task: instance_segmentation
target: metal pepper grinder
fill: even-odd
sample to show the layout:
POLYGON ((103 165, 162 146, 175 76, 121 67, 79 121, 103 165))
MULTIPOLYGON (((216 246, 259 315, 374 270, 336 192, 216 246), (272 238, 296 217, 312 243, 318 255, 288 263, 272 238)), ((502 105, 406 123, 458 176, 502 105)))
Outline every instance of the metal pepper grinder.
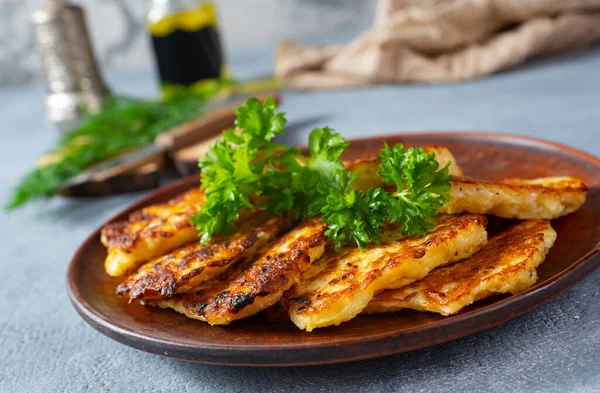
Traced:
POLYGON ((85 113, 94 113, 99 110, 104 97, 109 94, 109 90, 101 77, 96 61, 88 32, 84 11, 81 7, 58 0, 50 0, 43 7, 33 12, 31 20, 35 28, 37 45, 42 57, 44 71, 48 89, 48 95, 46 99, 47 118, 62 132, 73 129, 78 124, 85 113))

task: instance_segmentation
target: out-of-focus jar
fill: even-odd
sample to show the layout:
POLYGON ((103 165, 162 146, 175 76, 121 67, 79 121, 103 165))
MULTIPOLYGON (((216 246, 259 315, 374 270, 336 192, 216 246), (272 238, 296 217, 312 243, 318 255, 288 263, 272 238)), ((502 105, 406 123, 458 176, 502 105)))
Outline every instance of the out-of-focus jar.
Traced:
POLYGON ((211 1, 188 0, 153 0, 147 19, 147 27, 151 37, 159 75, 163 96, 167 96, 179 86, 191 86, 195 89, 202 89, 208 84, 215 79, 225 76, 226 68, 215 8, 211 1))

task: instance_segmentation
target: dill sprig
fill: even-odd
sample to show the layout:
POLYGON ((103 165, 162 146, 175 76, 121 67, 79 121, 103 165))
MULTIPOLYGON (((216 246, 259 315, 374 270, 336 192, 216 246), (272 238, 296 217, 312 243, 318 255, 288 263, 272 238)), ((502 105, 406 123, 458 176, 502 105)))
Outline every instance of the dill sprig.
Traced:
POLYGON ((228 80, 217 80, 202 90, 183 88, 173 90, 165 100, 148 100, 119 96, 111 96, 106 99, 101 110, 96 114, 86 116, 79 126, 61 138, 57 147, 44 157, 44 163, 27 174, 21 182, 14 190, 5 207, 9 211, 33 200, 52 197, 65 181, 75 176, 90 166, 124 151, 152 143, 156 136, 201 115, 206 107, 207 100, 225 85, 231 82, 228 80))

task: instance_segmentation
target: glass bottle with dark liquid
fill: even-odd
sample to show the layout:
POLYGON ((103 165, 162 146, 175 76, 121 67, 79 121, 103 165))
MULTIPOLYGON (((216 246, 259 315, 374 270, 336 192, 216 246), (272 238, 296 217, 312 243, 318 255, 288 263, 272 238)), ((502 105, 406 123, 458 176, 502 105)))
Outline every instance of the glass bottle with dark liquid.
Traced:
POLYGON ((217 17, 213 4, 209 1, 187 0, 154 0, 148 16, 148 29, 151 35, 160 78, 163 95, 167 96, 179 86, 190 86, 194 89, 202 89, 216 79, 225 76, 225 65, 222 47, 218 29, 217 17))

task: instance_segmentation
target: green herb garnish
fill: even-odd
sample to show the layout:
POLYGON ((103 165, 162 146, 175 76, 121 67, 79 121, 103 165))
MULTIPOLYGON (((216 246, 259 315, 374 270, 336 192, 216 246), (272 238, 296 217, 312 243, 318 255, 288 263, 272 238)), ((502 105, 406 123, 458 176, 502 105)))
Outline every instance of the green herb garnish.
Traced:
POLYGON ((379 176, 385 181, 396 185, 396 191, 391 193, 392 198, 387 207, 392 222, 400 224, 400 229, 403 234, 413 236, 421 235, 434 227, 433 219, 443 205, 451 200, 449 193, 451 177, 448 173, 450 162, 441 170, 433 152, 428 153, 422 148, 410 148, 405 150, 401 144, 391 148, 386 143, 379 156, 380 164, 379 176))
POLYGON ((433 226, 433 220, 442 205, 451 199, 449 195, 451 177, 448 173, 449 164, 440 170, 434 154, 419 148, 404 149, 401 144, 391 147, 386 144, 380 155, 379 175, 387 182, 395 185, 397 190, 389 192, 382 188, 371 188, 367 190, 354 190, 350 184, 359 177, 345 169, 340 157, 350 144, 340 135, 328 127, 314 129, 309 135, 308 158, 298 150, 272 142, 275 135, 284 133, 285 114, 276 112, 274 101, 268 98, 263 105, 258 99, 251 99, 237 109, 236 129, 224 131, 224 140, 214 144, 199 164, 202 171, 201 187, 206 193, 206 202, 191 220, 198 229, 202 242, 207 242, 214 235, 226 233, 233 228, 241 210, 266 209, 276 214, 293 212, 297 218, 321 215, 321 220, 329 226, 326 233, 336 248, 353 243, 362 248, 372 242, 378 243, 387 223, 399 224, 399 231, 407 235, 422 235, 433 226))
POLYGON ((10 199, 6 205, 6 209, 13 209, 35 199, 50 197, 55 194, 63 182, 77 175, 89 166, 127 150, 152 143, 157 135, 195 118, 202 114, 205 109, 207 99, 230 81, 215 81, 215 84, 202 91, 180 88, 172 91, 168 98, 163 100, 145 100, 114 96, 108 98, 99 113, 87 116, 80 125, 61 139, 57 148, 47 155, 42 165, 29 173, 15 189, 10 199))
POLYGON ((201 211, 192 217, 192 223, 202 231, 201 241, 207 242, 213 234, 223 234, 232 229, 241 209, 255 210, 251 198, 260 194, 260 186, 263 182, 265 166, 284 160, 293 149, 270 142, 277 133, 284 133, 283 126, 286 121, 283 113, 275 114, 276 107, 272 98, 268 98, 263 105, 258 99, 252 98, 235 110, 237 117, 235 125, 242 132, 236 133, 233 129, 223 132, 224 140, 216 142, 199 162, 202 173, 201 186, 205 191, 206 201, 201 211))

